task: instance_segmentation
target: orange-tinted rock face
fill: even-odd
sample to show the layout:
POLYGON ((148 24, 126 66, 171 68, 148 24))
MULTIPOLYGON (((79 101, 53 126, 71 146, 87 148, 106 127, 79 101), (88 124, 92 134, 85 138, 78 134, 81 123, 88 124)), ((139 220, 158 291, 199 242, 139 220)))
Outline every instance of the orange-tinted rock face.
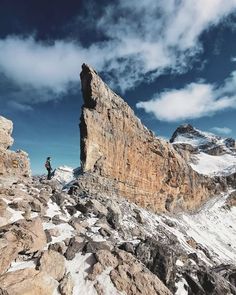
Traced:
POLYGON ((133 110, 116 94, 105 84, 93 69, 84 64, 81 75, 82 89, 84 100, 84 104, 81 117, 80 129, 81 133, 81 162, 83 172, 89 172, 96 176, 100 187, 104 182, 104 189, 125 197, 134 202, 140 205, 155 211, 172 211, 175 209, 193 209, 197 207, 214 192, 214 184, 211 180, 196 173, 173 148, 172 145, 154 136, 152 132, 147 129, 134 114, 133 110), (106 187, 108 179, 111 187, 106 187))
POLYGON ((13 128, 13 123, 9 120, 5 118, 0 116, 0 185, 4 184, 6 185, 15 182, 15 181, 28 179, 31 173, 30 168, 28 156, 25 152, 21 151, 15 152, 8 149, 13 143, 13 140, 11 136, 13 128))

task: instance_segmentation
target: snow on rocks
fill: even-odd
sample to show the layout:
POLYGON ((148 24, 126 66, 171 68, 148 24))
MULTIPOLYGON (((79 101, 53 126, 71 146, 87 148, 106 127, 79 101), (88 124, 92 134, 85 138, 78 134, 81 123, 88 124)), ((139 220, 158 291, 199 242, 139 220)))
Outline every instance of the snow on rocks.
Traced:
POLYGON ((231 174, 236 173, 236 155, 229 154, 217 155, 219 156, 214 155, 210 155, 206 153, 202 152, 198 153, 200 154, 194 155, 192 159, 193 163, 190 163, 191 167, 196 171, 199 173, 206 175, 213 176, 226 176, 231 174))
POLYGON ((64 186, 69 183, 73 180, 74 180, 78 169, 76 169, 66 166, 61 166, 56 169, 55 170, 53 176, 53 180, 57 181, 58 182, 64 186))
POLYGON ((187 295, 189 294, 186 288, 187 285, 188 287, 188 285, 185 279, 180 279, 176 284, 177 291, 176 289, 175 295, 187 295))
MULTIPOLYGON (((149 294, 156 294, 156 289, 161 290, 159 294, 188 294, 191 290, 191 279, 202 289, 207 280, 215 279, 217 291, 223 284, 219 279, 219 274, 213 270, 223 264, 224 274, 234 270, 225 268, 225 265, 233 265, 236 258, 236 244, 235 211, 234 202, 226 195, 214 198, 207 203, 195 214, 182 214, 174 216, 166 215, 157 215, 139 207, 124 199, 113 196, 82 194, 69 195, 57 189, 51 189, 49 182, 41 183, 34 179, 33 185, 39 189, 34 190, 30 187, 21 187, 27 199, 27 194, 34 193, 34 197, 41 201, 43 205, 43 212, 34 212, 41 221, 47 240, 37 251, 20 251, 10 247, 0 239, 0 257, 11 257, 3 269, 3 275, 9 272, 16 275, 21 271, 20 275, 31 274, 29 270, 36 271, 43 279, 46 274, 53 287, 54 294, 70 295, 83 293, 88 294, 115 294, 119 295, 132 294, 144 294, 142 290, 148 290, 149 294), (47 259, 49 253, 56 253, 65 263, 65 270, 62 265, 60 273, 53 269, 55 255, 47 259), (39 264, 43 261, 44 267, 39 264)), ((13 222, 19 224, 23 221, 30 224, 32 217, 28 218, 21 210, 25 206, 20 197, 16 202, 13 209, 9 207, 13 203, 13 198, 6 195, 1 207, 3 211, 10 208, 13 215, 18 213, 21 220, 13 222)), ((224 279, 224 283, 228 287, 228 281, 224 279)))
POLYGON ((211 133, 201 131, 188 124, 184 124, 177 128, 172 137, 170 141, 174 145, 175 149, 179 151, 182 156, 186 158, 186 159, 194 170, 201 174, 207 175, 212 177, 215 176, 227 176, 236 173, 236 147, 235 140, 231 138, 224 138, 215 135, 211 133))
POLYGON ((11 267, 8 270, 8 272, 16 271, 17 270, 29 268, 33 268, 33 270, 36 266, 35 262, 34 260, 31 260, 27 261, 15 261, 11 263, 11 267))

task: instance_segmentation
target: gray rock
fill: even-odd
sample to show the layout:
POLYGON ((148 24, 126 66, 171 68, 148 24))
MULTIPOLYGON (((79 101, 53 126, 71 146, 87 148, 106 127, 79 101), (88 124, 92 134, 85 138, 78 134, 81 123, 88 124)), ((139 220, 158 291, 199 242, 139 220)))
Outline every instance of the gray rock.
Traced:
POLYGON ((60 254, 64 255, 64 254, 66 250, 66 245, 62 242, 56 242, 58 243, 50 244, 49 246, 49 250, 53 250, 60 253, 60 254))
POLYGON ((67 273, 63 278, 60 283, 59 288, 60 294, 63 295, 72 295, 73 293, 74 283, 72 277, 70 273, 67 273))
POLYGON ((85 246, 85 242, 84 238, 80 237, 74 237, 72 238, 71 238, 67 249, 64 255, 65 256, 67 260, 71 260, 75 257, 76 253, 81 252, 82 252, 85 246))
POLYGON ((123 250, 132 254, 136 253, 135 252, 135 248, 133 244, 128 242, 126 242, 122 244, 119 246, 119 249, 123 250))
POLYGON ((61 220, 59 215, 55 215, 54 217, 53 215, 52 222, 53 224, 57 225, 63 223, 65 223, 65 221, 61 220))
POLYGON ((107 222, 115 229, 119 229, 121 225, 122 215, 121 211, 118 204, 113 201, 112 200, 108 206, 107 222))
POLYGON ((175 287, 176 267, 176 262, 178 254, 177 250, 175 251, 171 248, 166 243, 162 243, 158 241, 151 238, 147 238, 146 241, 140 243, 136 250, 136 255, 139 260, 143 262, 152 273, 156 274, 169 289, 173 291, 175 287))
POLYGON ((47 229, 45 230, 44 230, 46 237, 47 243, 50 243, 52 240, 51 234, 50 233, 48 229, 47 229))
POLYGON ((111 251, 112 249, 112 248, 111 244, 105 241, 99 242, 94 241, 90 240, 91 241, 88 241, 85 247, 85 252, 88 253, 95 253, 100 250, 107 250, 111 251))
POLYGON ((66 194, 64 192, 60 192, 56 191, 51 197, 52 201, 56 203, 57 205, 61 207, 65 201, 66 199, 66 194))

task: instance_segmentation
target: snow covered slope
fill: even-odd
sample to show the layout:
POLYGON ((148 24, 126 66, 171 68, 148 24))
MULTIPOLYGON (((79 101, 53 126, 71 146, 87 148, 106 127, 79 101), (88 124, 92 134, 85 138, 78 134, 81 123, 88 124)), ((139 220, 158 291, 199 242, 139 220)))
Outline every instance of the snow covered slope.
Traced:
POLYGON ((170 142, 174 144, 175 148, 179 150, 185 150, 188 146, 188 150, 191 154, 190 159, 190 164, 194 170, 202 174, 213 176, 224 176, 236 173, 236 157, 235 140, 231 138, 224 138, 215 135, 211 133, 201 131, 188 124, 179 126, 171 138, 170 142))
POLYGON ((204 132, 200 130, 195 128, 189 124, 185 124, 178 127, 172 136, 169 142, 176 144, 187 144, 191 145, 196 148, 200 151, 210 154, 231 153, 236 153, 235 146, 235 140, 231 138, 223 138, 212 133, 204 132))
POLYGON ((202 174, 213 176, 226 176, 231 174, 236 173, 236 157, 235 155, 227 154, 216 156, 210 155, 206 153, 202 152, 200 152, 200 153, 193 157, 193 163, 190 164, 193 169, 198 172, 202 174))
POLYGON ((76 180, 75 179, 78 173, 79 169, 80 168, 76 168, 76 169, 66 166, 62 166, 55 169, 55 170, 53 174, 53 180, 56 180, 58 182, 63 186, 64 186, 74 180, 76 180))

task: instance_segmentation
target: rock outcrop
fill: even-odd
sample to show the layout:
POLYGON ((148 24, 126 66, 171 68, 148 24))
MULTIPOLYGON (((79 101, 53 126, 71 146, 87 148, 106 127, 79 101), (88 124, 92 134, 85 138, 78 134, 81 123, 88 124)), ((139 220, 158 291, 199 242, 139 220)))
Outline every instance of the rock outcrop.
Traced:
POLYGON ((58 285, 57 281, 47 275, 47 273, 42 272, 32 269, 22 269, 16 271, 7 273, 0 277, 0 285, 2 289, 10 295, 28 295, 32 294, 37 295, 41 295, 46 294, 51 295, 56 294, 58 285))
POLYGON ((11 136, 13 129, 13 125, 12 121, 9 120, 1 116, 0 117, 0 148, 7 149, 12 146, 12 145, 14 141, 12 137, 11 136))
POLYGON ((82 173, 91 173, 96 180, 93 183, 93 189, 104 190, 110 194, 114 194, 126 197, 131 201, 137 204, 155 211, 171 211, 179 209, 190 210, 196 208, 211 195, 216 194, 214 182, 210 179, 196 173, 170 144, 154 136, 154 134, 145 127, 135 115, 132 109, 116 94, 107 86, 92 68, 84 64, 82 67, 81 77, 82 89, 84 101, 82 112, 80 125, 81 141, 81 157, 82 173))
POLYGON ((208 132, 204 132, 195 128, 189 124, 183 124, 178 127, 173 134, 170 140, 170 142, 174 144, 175 148, 180 150, 185 149, 190 151, 193 153, 203 152, 210 155, 217 156, 227 154, 225 153, 232 154, 236 154, 236 144, 234 138, 223 138, 214 134, 208 132))
POLYGON ((13 123, 9 120, 1 116, 0 117, 0 185, 5 184, 3 185, 9 184, 15 182, 19 180, 27 179, 31 174, 30 169, 28 156, 25 152, 21 151, 14 152, 9 150, 9 149, 13 143, 13 139, 11 136, 13 129, 13 123))

